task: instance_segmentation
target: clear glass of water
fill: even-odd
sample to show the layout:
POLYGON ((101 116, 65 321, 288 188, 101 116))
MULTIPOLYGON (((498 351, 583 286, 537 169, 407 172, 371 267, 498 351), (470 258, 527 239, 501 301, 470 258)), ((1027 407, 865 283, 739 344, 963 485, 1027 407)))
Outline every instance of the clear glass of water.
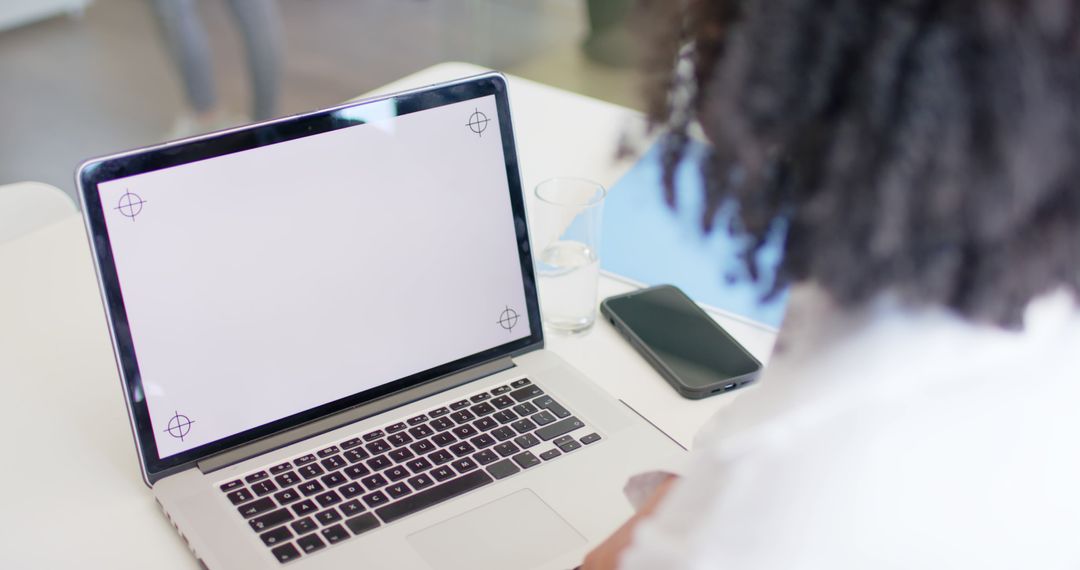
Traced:
POLYGON ((553 178, 540 183, 535 190, 536 199, 533 211, 533 231, 534 245, 539 252, 537 265, 541 308, 544 323, 553 331, 571 334, 582 333, 592 326, 596 317, 599 268, 599 245, 603 203, 606 193, 604 186, 588 180, 575 178, 553 178))

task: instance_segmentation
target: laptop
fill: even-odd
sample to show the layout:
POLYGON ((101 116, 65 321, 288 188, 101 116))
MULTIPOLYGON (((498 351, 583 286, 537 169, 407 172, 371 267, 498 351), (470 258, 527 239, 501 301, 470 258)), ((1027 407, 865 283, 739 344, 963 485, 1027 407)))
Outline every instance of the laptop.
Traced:
POLYGON ((79 168, 77 182, 143 478, 198 562, 209 568, 567 569, 578 565, 584 554, 632 513, 621 491, 629 475, 677 461, 683 452, 676 443, 544 347, 534 265, 505 79, 493 73, 88 161, 79 168))

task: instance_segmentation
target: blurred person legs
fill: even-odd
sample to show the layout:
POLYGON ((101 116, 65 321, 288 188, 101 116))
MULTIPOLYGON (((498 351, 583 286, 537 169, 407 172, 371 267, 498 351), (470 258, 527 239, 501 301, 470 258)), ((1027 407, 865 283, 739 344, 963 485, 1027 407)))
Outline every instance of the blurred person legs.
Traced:
MULTIPOLYGON (((153 4, 165 40, 182 77, 189 111, 178 119, 170 132, 170 138, 178 138, 227 127, 244 122, 246 118, 230 116, 219 107, 213 67, 213 57, 206 28, 198 13, 197 0, 154 0, 153 4)), ((251 115, 255 120, 263 120, 273 117, 276 112, 280 80, 281 40, 281 20, 275 0, 227 0, 235 23, 244 40, 252 88, 252 102, 251 115)))

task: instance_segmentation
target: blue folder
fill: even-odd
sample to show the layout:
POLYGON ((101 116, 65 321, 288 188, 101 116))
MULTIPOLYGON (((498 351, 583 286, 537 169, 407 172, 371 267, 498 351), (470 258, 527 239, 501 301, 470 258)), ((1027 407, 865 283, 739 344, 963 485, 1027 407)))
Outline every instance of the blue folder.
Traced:
POLYGON ((768 291, 772 275, 781 257, 783 232, 775 231, 757 257, 762 275, 771 277, 763 284, 751 281, 745 264, 736 257, 747 237, 730 235, 727 222, 735 214, 737 205, 729 202, 721 209, 711 234, 703 234, 701 223, 704 200, 701 175, 696 162, 707 150, 701 143, 692 143, 677 171, 677 209, 673 210, 664 201, 661 179, 661 150, 657 144, 621 179, 611 188, 604 207, 600 254, 602 270, 648 285, 669 283, 677 286, 698 302, 777 329, 783 318, 788 295, 786 291, 764 303, 763 298, 768 291))

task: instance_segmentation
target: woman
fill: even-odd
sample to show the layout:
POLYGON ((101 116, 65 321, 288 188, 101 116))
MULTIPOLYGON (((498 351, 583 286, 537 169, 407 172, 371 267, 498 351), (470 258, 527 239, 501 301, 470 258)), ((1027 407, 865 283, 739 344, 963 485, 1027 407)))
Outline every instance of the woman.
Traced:
POLYGON ((702 165, 713 212, 728 197, 740 202, 739 229, 760 240, 780 223, 786 223, 785 256, 777 285, 796 285, 778 349, 757 388, 743 395, 702 431, 685 475, 665 481, 637 516, 590 554, 583 568, 659 569, 750 568, 1078 568, 1080 559, 1080 309, 1080 0, 956 0, 692 0, 682 3, 653 0, 648 21, 686 30, 660 39, 650 116, 668 131, 668 166, 678 163, 688 124, 697 121, 716 148, 702 165))

